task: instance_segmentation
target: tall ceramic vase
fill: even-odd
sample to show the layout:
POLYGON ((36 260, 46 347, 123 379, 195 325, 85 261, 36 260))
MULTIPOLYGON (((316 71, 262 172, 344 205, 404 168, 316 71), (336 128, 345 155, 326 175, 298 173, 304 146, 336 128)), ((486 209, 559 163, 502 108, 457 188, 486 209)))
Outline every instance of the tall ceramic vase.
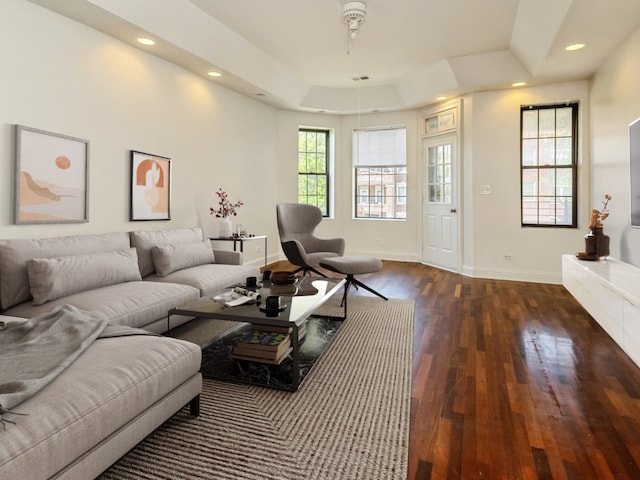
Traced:
POLYGON ((227 217, 224 217, 220 219, 219 226, 219 237, 222 238, 228 238, 232 237, 232 224, 231 220, 227 217))
POLYGON ((590 233, 585 236, 585 253, 590 254, 594 254, 600 257, 607 257, 610 253, 610 236, 603 234, 603 227, 590 228, 590 233))

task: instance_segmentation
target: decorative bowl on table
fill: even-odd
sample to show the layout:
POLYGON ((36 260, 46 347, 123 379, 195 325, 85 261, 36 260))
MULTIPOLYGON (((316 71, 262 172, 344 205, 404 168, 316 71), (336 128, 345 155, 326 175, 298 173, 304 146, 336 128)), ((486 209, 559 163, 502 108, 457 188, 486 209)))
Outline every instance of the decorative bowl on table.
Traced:
POLYGON ((273 271, 270 277, 272 284, 279 285, 289 285, 293 284, 297 282, 298 278, 293 272, 281 271, 273 271))

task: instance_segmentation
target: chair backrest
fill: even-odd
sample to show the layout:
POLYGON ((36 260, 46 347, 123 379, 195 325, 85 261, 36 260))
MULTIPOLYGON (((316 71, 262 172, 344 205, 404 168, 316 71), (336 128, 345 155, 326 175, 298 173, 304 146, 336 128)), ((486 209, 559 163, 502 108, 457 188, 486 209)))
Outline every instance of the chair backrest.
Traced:
POLYGON ((319 238, 314 235, 315 228, 323 219, 321 210, 314 206, 299 204, 284 203, 276 205, 277 222, 282 249, 289 262, 302 268, 305 272, 312 271, 324 276, 324 274, 316 270, 321 259, 333 256, 340 256, 344 254, 345 242, 343 238, 319 238))
POLYGON ((317 207, 310 205, 287 203, 282 203, 276 205, 277 222, 281 243, 292 240, 300 240, 304 245, 304 240, 314 238, 313 232, 317 226, 322 220, 322 211, 317 207))

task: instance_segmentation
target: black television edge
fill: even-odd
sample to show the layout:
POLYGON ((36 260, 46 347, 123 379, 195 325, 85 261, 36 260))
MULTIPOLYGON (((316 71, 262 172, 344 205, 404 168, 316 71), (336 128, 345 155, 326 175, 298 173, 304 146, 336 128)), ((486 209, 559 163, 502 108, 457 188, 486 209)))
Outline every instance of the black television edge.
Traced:
POLYGON ((640 117, 633 122, 629 126, 630 158, 630 189, 631 211, 631 227, 640 228, 640 117))

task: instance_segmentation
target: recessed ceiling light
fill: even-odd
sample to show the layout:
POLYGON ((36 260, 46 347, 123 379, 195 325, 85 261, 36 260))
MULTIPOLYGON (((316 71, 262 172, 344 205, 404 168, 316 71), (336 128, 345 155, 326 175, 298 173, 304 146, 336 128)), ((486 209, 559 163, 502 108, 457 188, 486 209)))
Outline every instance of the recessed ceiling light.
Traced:
POLYGON ((577 44, 572 44, 565 47, 565 50, 568 51, 573 51, 581 49, 585 47, 585 44, 581 43, 575 43, 577 44))
POLYGON ((208 74, 208 76, 213 77, 219 77, 223 75, 219 72, 215 71, 209 71, 208 74))
POLYGON ((263 97, 266 96, 264 93, 256 93, 255 96, 263 97))
POLYGON ((441 101, 445 100, 448 98, 445 96, 440 96, 436 98, 436 100, 441 101))
POLYGON ((151 39, 143 37, 139 37, 138 39, 137 37, 137 42, 141 44, 146 46, 150 46, 155 45, 155 41, 151 39))
POLYGON ((526 82, 516 82, 512 84, 512 87, 520 87, 526 85, 526 82))

